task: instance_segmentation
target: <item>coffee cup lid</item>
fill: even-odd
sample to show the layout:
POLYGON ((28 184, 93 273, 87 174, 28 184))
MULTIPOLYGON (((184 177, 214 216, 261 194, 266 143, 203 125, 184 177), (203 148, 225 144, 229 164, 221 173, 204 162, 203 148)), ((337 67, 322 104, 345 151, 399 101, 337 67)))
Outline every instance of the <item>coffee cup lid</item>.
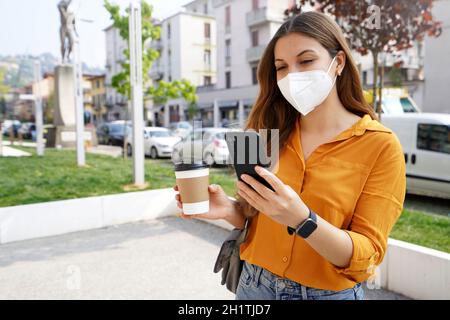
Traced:
POLYGON ((203 161, 200 162, 186 163, 183 162, 175 163, 175 171, 179 171, 194 170, 199 169, 208 168, 208 165, 203 161))

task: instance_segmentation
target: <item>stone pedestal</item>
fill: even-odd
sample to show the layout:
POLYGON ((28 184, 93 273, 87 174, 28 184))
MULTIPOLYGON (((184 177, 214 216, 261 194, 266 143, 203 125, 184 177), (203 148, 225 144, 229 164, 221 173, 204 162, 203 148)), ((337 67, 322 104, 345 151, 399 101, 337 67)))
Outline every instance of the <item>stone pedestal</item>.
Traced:
MULTIPOLYGON (((55 126, 47 129, 47 140, 46 147, 53 147, 60 146, 64 148, 76 148, 76 126, 55 126)), ((84 127, 84 144, 86 148, 93 146, 97 146, 98 144, 95 127, 84 127)))
POLYGON ((57 126, 75 126, 75 96, 74 71, 72 65, 58 65, 55 69, 55 102, 54 125, 57 126))
MULTIPOLYGON (((75 106, 75 82, 73 66, 71 65, 58 65, 55 69, 55 99, 54 122, 54 127, 48 130, 47 147, 54 147, 58 146, 72 148, 76 148, 76 129, 75 106)), ((84 135, 85 145, 92 146, 96 146, 97 142, 96 131, 94 127, 84 126, 84 135)))

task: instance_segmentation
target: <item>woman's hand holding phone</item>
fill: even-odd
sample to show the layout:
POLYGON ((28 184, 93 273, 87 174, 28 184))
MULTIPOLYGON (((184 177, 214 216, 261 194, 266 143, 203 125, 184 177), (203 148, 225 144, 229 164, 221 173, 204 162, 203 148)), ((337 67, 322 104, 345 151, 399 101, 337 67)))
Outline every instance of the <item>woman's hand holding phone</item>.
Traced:
POLYGON ((285 184, 274 174, 261 166, 256 166, 255 171, 273 187, 273 191, 265 186, 249 175, 245 174, 241 175, 241 179, 245 182, 238 181, 238 194, 257 210, 265 214, 279 223, 293 227, 297 226, 309 216, 309 209, 299 196, 290 186, 285 184))

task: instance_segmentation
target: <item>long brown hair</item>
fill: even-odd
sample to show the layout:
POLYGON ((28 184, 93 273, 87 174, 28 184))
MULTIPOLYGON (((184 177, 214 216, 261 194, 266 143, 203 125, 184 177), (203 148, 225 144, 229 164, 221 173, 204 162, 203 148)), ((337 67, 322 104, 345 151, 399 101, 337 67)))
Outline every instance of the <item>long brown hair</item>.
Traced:
MULTIPOLYGON (((339 26, 329 17, 322 13, 312 11, 303 13, 293 17, 282 24, 267 46, 259 63, 257 71, 257 75, 259 86, 259 94, 246 122, 245 129, 253 129, 257 131, 261 129, 279 129, 279 148, 283 149, 291 133, 300 114, 297 110, 290 106, 281 93, 277 85, 276 69, 274 63, 274 50, 276 42, 282 37, 294 32, 303 34, 318 41, 329 53, 332 58, 341 50, 346 54, 346 63, 341 74, 336 81, 336 87, 339 98, 346 109, 359 116, 370 115, 372 119, 379 120, 373 109, 365 100, 358 70, 352 56, 351 51, 339 26)), ((255 215, 258 211, 250 206, 246 200, 237 195, 238 204, 243 208, 243 213, 248 217, 255 215)), ((266 143, 269 150, 271 143, 266 143)), ((271 139, 269 134, 266 139, 271 139)))

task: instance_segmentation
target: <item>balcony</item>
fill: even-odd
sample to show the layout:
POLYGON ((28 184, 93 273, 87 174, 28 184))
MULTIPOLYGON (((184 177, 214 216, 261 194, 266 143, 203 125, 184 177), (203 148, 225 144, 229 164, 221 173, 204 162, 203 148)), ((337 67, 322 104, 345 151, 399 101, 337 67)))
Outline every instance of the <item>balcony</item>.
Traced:
POLYGON ((247 62, 251 63, 259 61, 266 47, 265 45, 260 45, 258 46, 249 48, 246 50, 246 54, 247 62))
POLYGON ((160 80, 163 78, 164 72, 164 71, 161 65, 157 64, 153 64, 149 73, 150 78, 151 78, 154 80, 160 80))
POLYGON ((217 7, 222 6, 224 5, 232 2, 232 0, 213 0, 213 7, 217 7))
POLYGON ((162 44, 161 40, 154 40, 150 42, 150 48, 160 51, 162 50, 162 44))
POLYGON ((284 18, 283 16, 278 13, 275 12, 270 10, 266 7, 262 7, 251 11, 246 14, 246 18, 247 26, 250 27, 256 26, 269 22, 277 22, 282 23, 284 18))
POLYGON ((231 66, 231 56, 226 56, 225 59, 225 66, 227 67, 231 66))

